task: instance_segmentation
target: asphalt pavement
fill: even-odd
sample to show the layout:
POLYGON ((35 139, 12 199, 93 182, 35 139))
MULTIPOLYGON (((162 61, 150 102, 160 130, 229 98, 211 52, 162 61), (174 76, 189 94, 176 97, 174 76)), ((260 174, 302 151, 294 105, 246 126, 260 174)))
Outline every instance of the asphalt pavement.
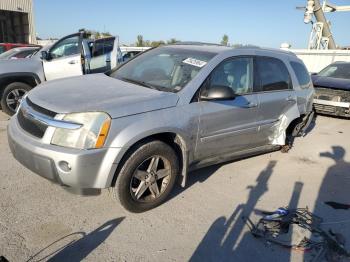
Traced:
POLYGON ((242 220, 241 216, 250 216, 254 222, 259 216, 259 210, 274 210, 281 206, 300 207, 307 207, 324 219, 324 227, 343 234, 348 239, 346 246, 350 250, 350 210, 336 210, 324 204, 325 200, 350 204, 350 120, 319 116, 313 128, 306 137, 296 139, 294 146, 289 153, 274 152, 242 160, 202 169, 191 173, 188 185, 185 189, 177 187, 169 200, 156 209, 140 214, 131 214, 112 200, 107 191, 98 196, 86 197, 70 194, 61 188, 34 174, 19 164, 12 156, 7 143, 6 128, 8 117, 0 112, 0 253, 10 261, 187 261, 303 261, 304 253, 282 248, 252 237, 242 220))

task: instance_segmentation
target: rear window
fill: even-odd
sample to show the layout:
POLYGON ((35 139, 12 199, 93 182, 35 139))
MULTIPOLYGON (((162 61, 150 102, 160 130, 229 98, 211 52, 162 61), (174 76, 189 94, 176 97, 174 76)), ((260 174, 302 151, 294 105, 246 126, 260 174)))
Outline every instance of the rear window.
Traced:
POLYGON ((309 74, 306 68, 303 64, 296 62, 290 62, 291 65, 294 71, 299 83, 302 89, 303 88, 308 88, 310 87, 311 79, 309 74))
POLYGON ((19 53, 14 56, 14 57, 19 58, 25 58, 32 54, 35 50, 27 50, 25 51, 19 52, 19 53))
POLYGON ((256 62, 257 64, 258 74, 262 91, 276 91, 290 89, 291 87, 291 83, 290 76, 285 64, 280 60, 275 58, 269 57, 258 57, 256 62))
POLYGON ((10 58, 18 52, 16 49, 11 49, 5 52, 0 55, 0 59, 8 59, 10 58))

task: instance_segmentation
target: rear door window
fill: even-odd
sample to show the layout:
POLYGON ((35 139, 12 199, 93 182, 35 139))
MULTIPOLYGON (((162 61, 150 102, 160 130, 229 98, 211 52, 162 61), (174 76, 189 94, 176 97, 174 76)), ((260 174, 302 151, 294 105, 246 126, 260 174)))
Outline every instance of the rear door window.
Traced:
POLYGON ((257 57, 256 62, 258 77, 260 85, 261 91, 267 92, 270 91, 275 91, 291 89, 292 88, 290 75, 286 66, 282 61, 276 58, 268 57, 257 57))
POLYGON ((107 39, 102 39, 96 40, 95 44, 94 42, 93 53, 93 57, 99 56, 112 52, 113 50, 115 38, 109 38, 107 39))
POLYGON ((305 66, 302 64, 301 63, 292 61, 290 63, 294 71, 299 83, 301 88, 308 88, 310 87, 311 79, 309 74, 305 66))

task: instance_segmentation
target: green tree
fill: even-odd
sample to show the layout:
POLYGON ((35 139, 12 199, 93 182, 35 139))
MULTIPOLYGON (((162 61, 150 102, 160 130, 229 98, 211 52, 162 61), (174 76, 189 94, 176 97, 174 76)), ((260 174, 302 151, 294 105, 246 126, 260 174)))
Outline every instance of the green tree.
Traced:
POLYGON ((179 42, 176 38, 172 38, 166 42, 168 43, 166 44, 174 44, 178 42, 179 42))
POLYGON ((98 39, 113 36, 108 32, 101 32, 94 30, 86 30, 87 35, 88 33, 89 38, 96 39, 98 39))
POLYGON ((157 47, 161 45, 164 45, 165 43, 165 42, 161 40, 159 41, 152 41, 150 45, 153 47, 157 47))
POLYGON ((143 38, 143 36, 142 35, 138 35, 137 38, 136 45, 137 47, 141 47, 145 45, 143 38))
POLYGON ((228 46, 229 39, 228 35, 224 34, 221 41, 221 44, 225 46, 228 46))
POLYGON ((111 37, 112 35, 108 32, 102 32, 99 34, 103 37, 111 37))

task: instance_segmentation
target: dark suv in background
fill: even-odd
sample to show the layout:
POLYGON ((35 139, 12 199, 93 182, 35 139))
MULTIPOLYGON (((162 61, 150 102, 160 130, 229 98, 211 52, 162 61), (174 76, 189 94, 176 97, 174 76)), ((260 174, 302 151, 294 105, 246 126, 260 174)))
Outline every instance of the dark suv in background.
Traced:
POLYGON ((316 94, 315 93, 314 105, 315 111, 319 113, 350 118, 350 62, 337 62, 331 64, 322 70, 317 74, 312 75, 313 85, 314 83, 316 94))

